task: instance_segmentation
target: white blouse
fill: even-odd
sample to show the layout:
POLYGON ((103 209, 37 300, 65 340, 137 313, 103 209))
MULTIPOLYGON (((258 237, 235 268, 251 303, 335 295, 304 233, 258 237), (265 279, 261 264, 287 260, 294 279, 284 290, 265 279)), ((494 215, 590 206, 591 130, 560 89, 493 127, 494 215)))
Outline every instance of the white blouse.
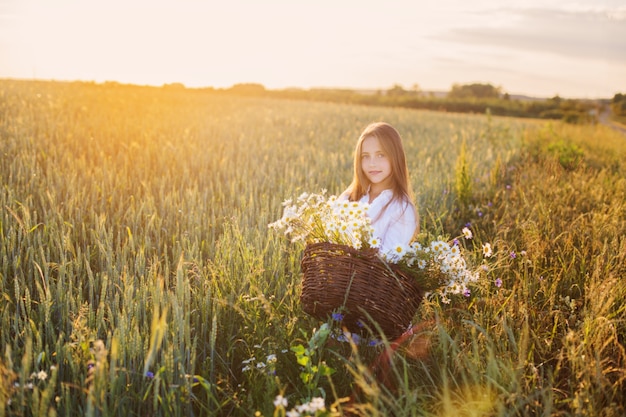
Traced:
MULTIPOLYGON (((385 207, 393 197, 393 191, 388 189, 381 192, 370 205, 368 213, 371 219, 374 230, 373 236, 381 239, 381 245, 380 250, 382 254, 394 249, 398 244, 409 245, 417 227, 417 221, 415 211, 408 202, 395 200, 385 207), (380 215, 383 208, 385 213, 380 215)), ((369 193, 361 197, 361 202, 369 202, 369 193)))
MULTIPOLYGON (((379 249, 381 253, 387 253, 392 250, 399 244, 408 245, 411 241, 417 227, 417 220, 415 210, 408 202, 395 200, 385 207, 393 197, 393 191, 388 189, 381 192, 370 205, 368 215, 372 219, 373 237, 380 239, 381 245, 379 249)), ((369 192, 360 199, 360 203, 369 203, 369 192)), ((347 199, 348 195, 344 193, 343 197, 347 199)))

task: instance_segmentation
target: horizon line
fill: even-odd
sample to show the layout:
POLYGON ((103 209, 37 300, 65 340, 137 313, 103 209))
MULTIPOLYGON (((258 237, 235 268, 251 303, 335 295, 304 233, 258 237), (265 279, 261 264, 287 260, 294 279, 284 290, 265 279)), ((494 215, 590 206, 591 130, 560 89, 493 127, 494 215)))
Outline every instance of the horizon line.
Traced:
MULTIPOLYGON (((61 79, 49 78, 0 76, 0 80, 29 81, 49 82, 70 83, 115 84, 143 87, 153 87, 158 88, 170 86, 180 85, 186 89, 205 89, 226 90, 231 89, 237 86, 254 85, 260 86, 269 91, 276 91, 299 90, 303 91, 324 90, 369 91, 367 92, 387 91, 397 86, 399 86, 409 92, 416 90, 406 89, 401 83, 392 83, 390 87, 361 87, 317 86, 303 87, 299 86, 273 87, 269 87, 261 82, 245 81, 235 83, 229 86, 201 85, 188 85, 183 82, 177 81, 158 83, 143 83, 115 80, 113 79, 101 81, 92 79, 61 79)), ((453 83, 452 86, 457 85, 469 85, 476 84, 491 85, 502 90, 503 94, 507 94, 511 97, 523 97, 531 99, 539 99, 543 100, 558 97, 563 99, 582 100, 601 100, 612 99, 612 96, 602 97, 570 97, 557 94, 551 96, 547 95, 536 95, 520 92, 513 92, 505 91, 503 87, 494 84, 490 82, 478 81, 473 82, 459 83, 453 83)), ((446 90, 442 89, 426 89, 420 88, 417 92, 426 93, 436 93, 440 94, 450 92, 451 88, 446 90)), ((619 91, 612 94, 620 94, 619 91)))

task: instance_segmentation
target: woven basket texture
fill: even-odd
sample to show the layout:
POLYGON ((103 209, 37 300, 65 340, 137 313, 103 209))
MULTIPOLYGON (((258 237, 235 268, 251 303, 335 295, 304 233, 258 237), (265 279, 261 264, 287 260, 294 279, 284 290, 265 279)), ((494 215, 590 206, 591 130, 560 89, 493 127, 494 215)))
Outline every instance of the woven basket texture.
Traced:
POLYGON ((333 312, 340 312, 343 316, 342 326, 355 333, 363 333, 365 327, 376 329, 374 321, 390 341, 402 334, 410 324, 423 298, 423 294, 413 278, 393 264, 388 264, 381 260, 376 249, 358 250, 348 246, 323 242, 306 245, 301 262, 301 269, 303 274, 302 289, 300 300, 304 311, 308 314, 321 320, 327 320, 333 312))

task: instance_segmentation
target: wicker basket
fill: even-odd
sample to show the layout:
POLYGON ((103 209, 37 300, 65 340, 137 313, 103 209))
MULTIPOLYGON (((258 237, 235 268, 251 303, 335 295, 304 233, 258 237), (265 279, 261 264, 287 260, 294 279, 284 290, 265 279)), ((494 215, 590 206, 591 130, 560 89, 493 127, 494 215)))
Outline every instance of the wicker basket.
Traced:
POLYGON ((343 315, 342 325, 354 332, 361 332, 365 326, 375 330, 374 321, 379 326, 388 339, 394 339, 399 336, 407 329, 423 298, 423 292, 412 278, 403 271, 391 264, 384 263, 379 257, 376 249, 357 250, 348 246, 324 242, 311 244, 305 248, 301 262, 303 277, 301 300, 303 310, 310 315, 321 320, 327 320, 333 312, 340 310, 343 315))

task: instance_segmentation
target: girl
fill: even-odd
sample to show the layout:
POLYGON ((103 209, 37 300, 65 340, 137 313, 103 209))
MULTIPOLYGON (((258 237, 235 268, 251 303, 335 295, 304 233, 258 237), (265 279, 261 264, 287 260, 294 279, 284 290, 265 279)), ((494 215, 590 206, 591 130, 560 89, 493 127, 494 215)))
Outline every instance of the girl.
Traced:
POLYGON ((392 250, 399 244, 408 245, 416 233, 419 233, 419 219, 413 199, 405 154, 400 135, 395 128, 385 122, 379 122, 368 125, 361 134, 357 142, 354 155, 354 175, 351 185, 341 194, 340 198, 356 201, 366 202, 370 204, 369 214, 374 230, 373 236, 380 239, 381 245, 379 251, 384 254, 392 250))

